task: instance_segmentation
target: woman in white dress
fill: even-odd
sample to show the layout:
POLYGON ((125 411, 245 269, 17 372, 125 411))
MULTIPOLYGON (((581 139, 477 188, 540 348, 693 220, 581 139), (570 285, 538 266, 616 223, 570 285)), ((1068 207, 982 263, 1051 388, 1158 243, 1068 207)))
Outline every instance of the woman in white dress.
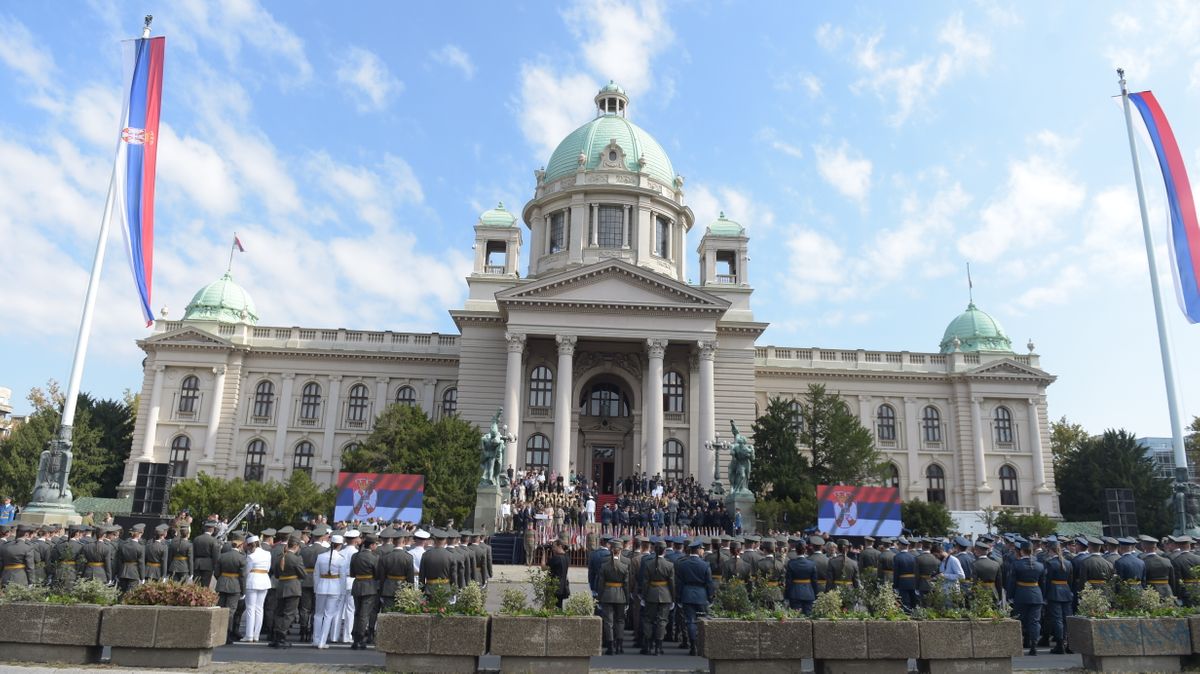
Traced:
POLYGON ((340 614, 348 567, 348 563, 341 551, 344 539, 341 535, 333 535, 331 539, 330 548, 317 556, 314 566, 314 589, 315 599, 313 643, 317 649, 326 649, 328 637, 337 618, 340 614))
POLYGON ((243 616, 243 642, 257 642, 262 629, 263 617, 263 606, 267 593, 272 588, 269 574, 271 565, 271 553, 258 545, 259 540, 257 536, 251 535, 246 538, 246 553, 245 609, 243 616))

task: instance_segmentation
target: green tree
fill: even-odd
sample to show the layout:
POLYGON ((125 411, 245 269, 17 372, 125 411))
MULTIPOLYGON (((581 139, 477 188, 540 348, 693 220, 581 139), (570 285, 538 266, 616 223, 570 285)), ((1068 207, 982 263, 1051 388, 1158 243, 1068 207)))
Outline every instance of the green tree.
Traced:
POLYGON ((811 384, 805 397, 800 403, 800 415, 803 421, 802 440, 811 452, 812 478, 815 484, 881 484, 889 471, 887 461, 875 447, 871 431, 864 427, 844 400, 834 393, 827 393, 823 385, 811 384))
POLYGON ((473 510, 475 490, 480 478, 480 430, 455 415, 445 416, 435 422, 431 421, 422 410, 413 406, 393 404, 380 415, 370 436, 358 447, 342 454, 342 470, 349 472, 369 472, 419 474, 424 476, 423 517, 428 521, 441 523, 453 518, 457 523, 465 522, 473 510))
POLYGON ((1040 513, 1025 514, 1017 513, 1008 509, 1002 509, 996 514, 995 526, 998 531, 1006 533, 1016 533, 1027 538, 1035 534, 1044 536, 1055 530, 1056 524, 1054 520, 1040 513))
POLYGON ((1065 415, 1057 421, 1050 421, 1050 440, 1053 464, 1056 475, 1065 458, 1078 448, 1078 444, 1090 437, 1082 425, 1069 423, 1065 415))
POLYGON ((195 477, 176 483, 170 492, 170 509, 172 513, 189 512, 193 515, 193 534, 199 534, 199 527, 208 514, 213 513, 232 518, 248 504, 256 503, 262 506, 263 514, 249 519, 246 526, 256 529, 302 524, 317 514, 331 515, 336 495, 335 488, 320 489, 305 472, 295 470, 286 482, 249 482, 239 479, 226 480, 201 473, 195 477))
POLYGON ((941 536, 954 529, 954 522, 947 507, 943 503, 914 500, 901 503, 901 520, 904 527, 919 535, 941 536))
POLYGON ((1200 416, 1194 416, 1193 420, 1187 430, 1190 431, 1185 437, 1185 448, 1189 461, 1195 465, 1200 459, 1200 416))
POLYGON ((811 481, 811 470, 807 458, 799 450, 797 430, 801 418, 798 410, 788 401, 773 396, 769 401, 765 413, 757 419, 753 426, 753 440, 755 448, 755 465, 750 477, 750 490, 760 498, 768 499, 813 500, 814 485, 811 481))
POLYGON ((1062 511, 1066 520, 1101 520, 1104 510, 1105 488, 1127 488, 1133 491, 1139 528, 1145 533, 1155 536, 1167 535, 1173 528, 1173 522, 1167 502, 1173 492, 1170 481, 1156 478, 1154 460, 1146 456, 1135 435, 1122 430, 1105 430, 1102 436, 1091 437, 1079 442, 1077 448, 1066 456, 1056 474, 1062 511))

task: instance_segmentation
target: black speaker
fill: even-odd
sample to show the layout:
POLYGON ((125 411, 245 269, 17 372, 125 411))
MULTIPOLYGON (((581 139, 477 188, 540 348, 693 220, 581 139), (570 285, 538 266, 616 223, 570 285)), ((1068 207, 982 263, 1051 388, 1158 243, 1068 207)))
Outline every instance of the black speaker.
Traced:
POLYGON ((166 515, 170 465, 166 463, 139 463, 133 498, 132 514, 151 515, 166 515))
POLYGON ((1138 529, 1134 497, 1131 489, 1104 489, 1105 507, 1103 526, 1104 535, 1112 537, 1126 537, 1138 535, 1138 529))

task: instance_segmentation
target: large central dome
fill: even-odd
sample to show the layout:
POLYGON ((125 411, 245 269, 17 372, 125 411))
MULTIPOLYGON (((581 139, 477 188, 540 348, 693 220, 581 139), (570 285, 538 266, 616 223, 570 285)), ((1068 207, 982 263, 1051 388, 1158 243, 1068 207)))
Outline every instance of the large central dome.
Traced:
POLYGON ((579 158, 582 153, 586 159, 583 167, 589 170, 597 168, 601 162, 601 153, 614 140, 624 152, 626 169, 634 173, 642 170, 653 178, 667 185, 673 185, 676 176, 670 160, 660 144, 648 133, 624 117, 625 105, 604 105, 607 100, 619 98, 624 102, 624 91, 611 82, 597 96, 600 115, 569 134, 554 151, 546 167, 545 178, 546 182, 574 174, 579 168, 579 158), (639 167, 639 160, 645 158, 645 168, 639 167))

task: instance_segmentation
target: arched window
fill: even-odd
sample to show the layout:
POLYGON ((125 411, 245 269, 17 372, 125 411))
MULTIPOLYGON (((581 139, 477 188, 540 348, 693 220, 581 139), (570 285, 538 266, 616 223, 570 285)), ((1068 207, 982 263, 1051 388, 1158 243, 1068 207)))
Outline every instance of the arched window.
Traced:
POLYGON ((1013 441, 1013 427, 1012 412, 1006 407, 1000 406, 996 408, 994 415, 995 439, 998 444, 1011 444, 1013 441))
POLYGON ((937 464, 932 464, 926 469, 927 489, 927 502, 945 503, 946 498, 945 491, 945 476, 943 468, 937 464))
POLYGON ((179 400, 178 411, 187 414, 193 414, 197 412, 199 397, 199 381, 197 377, 193 375, 188 375, 182 380, 179 400))
POLYGON ((266 445, 264 441, 260 439, 255 439, 250 442, 247 448, 246 464, 244 474, 244 480, 249 481, 262 481, 264 477, 264 464, 266 452, 266 445))
POLYGON ((896 437, 896 421, 894 408, 887 404, 879 405, 877 412, 877 435, 879 440, 884 441, 895 441, 896 437))
POLYGON ((888 476, 886 482, 886 486, 899 489, 900 485, 900 474, 898 466, 894 463, 890 463, 888 476))
POLYGON ((597 243, 600 248, 620 248, 623 244, 623 229, 624 207, 617 205, 602 205, 598 207, 597 220, 597 243))
POLYGON ((405 385, 399 388, 396 393, 396 403, 406 406, 412 406, 416 404, 416 392, 413 387, 405 385))
POLYGON ((663 477, 668 480, 682 480, 684 476, 685 461, 683 444, 678 439, 669 439, 664 444, 663 455, 664 463, 663 477))
POLYGON ((628 399, 615 384, 605 383, 598 383, 584 391, 584 398, 581 402, 581 414, 598 417, 629 417, 629 403, 628 399))
POLYGON ((296 445, 293 464, 294 471, 307 473, 311 478, 312 472, 312 461, 314 454, 314 448, 311 442, 306 441, 302 441, 296 445))
POLYGON ((553 374, 549 367, 543 366, 537 366, 532 371, 530 376, 529 407, 548 408, 553 405, 553 374))
POLYGON ((1006 464, 999 469, 1000 487, 1000 497, 1002 506, 1019 506, 1018 479, 1016 470, 1013 466, 1006 464))
POLYGON ((940 413, 936 406, 929 405, 924 408, 922 418, 922 424, 924 440, 929 443, 934 443, 941 442, 942 436, 941 430, 940 413))
POLYGON ((803 407, 801 401, 793 399, 787 404, 792 415, 792 430, 796 435, 798 440, 802 444, 804 429, 803 407))
POLYGON ((300 415, 300 419, 305 421, 314 422, 319 418, 321 405, 321 386, 315 382, 308 382, 302 389, 300 415))
POLYGON ((441 413, 443 417, 448 417, 456 414, 457 408, 457 388, 452 387, 445 390, 442 396, 441 413))
POLYGON ((663 374, 663 408, 664 412, 675 413, 683 413, 685 409, 685 398, 684 377, 677 372, 671 371, 663 374))
POLYGON ((190 440, 188 436, 184 435, 178 435, 172 441, 170 455, 170 477, 183 479, 187 476, 188 463, 190 451, 190 440))
POLYGON ((361 423, 366 421, 368 406, 368 390, 366 386, 360 383, 355 385, 350 389, 347 406, 347 422, 361 423))
POLYGON ((271 381, 265 380, 258 383, 255 389, 253 416, 257 419, 267 420, 272 415, 274 395, 274 386, 271 381))
POLYGON ((526 468, 544 468, 548 469, 550 464, 550 442, 547 436, 539 433, 533 435, 528 439, 526 449, 526 468))
POLYGON ((361 445, 357 442, 350 442, 343 447, 342 451, 342 455, 345 455, 346 453, 356 451, 361 445))

